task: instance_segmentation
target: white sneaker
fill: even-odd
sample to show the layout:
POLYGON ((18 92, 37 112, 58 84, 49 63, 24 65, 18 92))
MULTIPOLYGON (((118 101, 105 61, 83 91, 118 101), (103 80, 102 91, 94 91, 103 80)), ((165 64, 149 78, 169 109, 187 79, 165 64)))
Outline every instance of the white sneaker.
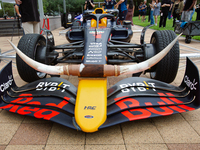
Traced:
POLYGON ((155 26, 157 26, 157 23, 155 23, 155 26))

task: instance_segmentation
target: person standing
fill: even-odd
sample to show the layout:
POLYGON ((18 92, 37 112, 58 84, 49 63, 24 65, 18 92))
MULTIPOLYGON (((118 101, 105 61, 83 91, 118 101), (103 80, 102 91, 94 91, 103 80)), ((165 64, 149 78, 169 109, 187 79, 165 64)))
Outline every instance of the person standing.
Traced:
POLYGON ((142 6, 142 22, 144 22, 146 20, 145 17, 147 9, 146 0, 144 0, 144 2, 142 6))
POLYGON ((159 0, 156 0, 156 4, 154 6, 154 10, 153 14, 155 19, 155 24, 157 27, 157 23, 158 17, 160 14, 160 10, 161 4, 159 0))
POLYGON ((170 9, 169 7, 168 15, 168 19, 171 19, 172 18, 172 14, 171 11, 172 13, 172 8, 175 0, 171 0, 170 9))
POLYGON ((163 25, 164 29, 166 25, 166 21, 167 19, 168 13, 171 3, 171 1, 169 0, 162 0, 161 6, 161 10, 160 17, 159 27, 162 27, 163 25))
POLYGON ((196 5, 197 1, 196 1, 193 7, 193 12, 192 12, 190 17, 190 21, 192 21, 192 18, 196 9, 196 5))
POLYGON ((173 26, 172 27, 176 26, 175 25, 176 18, 178 20, 180 20, 181 12, 182 8, 183 10, 184 4, 183 0, 176 0, 174 3, 173 7, 172 8, 172 12, 171 12, 173 16, 173 26))
POLYGON ((142 1, 138 7, 139 13, 139 17, 138 15, 140 21, 140 16, 142 16, 142 9, 143 3, 142 1))
POLYGON ((152 3, 149 4, 151 9, 150 14, 150 24, 153 25, 154 23, 153 13, 154 13, 155 0, 152 0, 152 3))
POLYGON ((193 11, 194 4, 195 4, 197 0, 186 0, 185 3, 182 13, 181 20, 183 21, 187 21, 185 22, 190 21, 190 18, 193 11))
POLYGON ((93 4, 93 0, 88 0, 86 1, 85 2, 84 9, 87 10, 94 10, 92 9, 96 6, 93 4))
POLYGON ((131 21, 131 25, 133 25, 133 16, 135 7, 133 3, 133 0, 130 0, 128 6, 127 4, 127 9, 128 11, 126 16, 126 20, 130 20, 131 21))
POLYGON ((38 6, 37 1, 38 0, 15 0, 16 4, 20 6, 19 7, 21 15, 22 26, 24 30, 25 34, 30 33, 35 33, 40 34, 40 21, 39 14, 37 6, 38 6))
POLYGON ((21 15, 19 11, 19 6, 20 5, 16 4, 14 6, 16 13, 17 16, 21 18, 21 15))
POLYGON ((119 0, 119 1, 115 6, 117 10, 119 7, 119 19, 122 26, 123 24, 123 20, 125 20, 127 13, 127 0, 119 0))
POLYGON ((198 8, 196 10, 197 14, 196 19, 197 20, 195 21, 200 20, 200 4, 199 2, 198 8))
POLYGON ((103 5, 103 9, 114 9, 114 5, 116 4, 116 0, 105 0, 103 5))

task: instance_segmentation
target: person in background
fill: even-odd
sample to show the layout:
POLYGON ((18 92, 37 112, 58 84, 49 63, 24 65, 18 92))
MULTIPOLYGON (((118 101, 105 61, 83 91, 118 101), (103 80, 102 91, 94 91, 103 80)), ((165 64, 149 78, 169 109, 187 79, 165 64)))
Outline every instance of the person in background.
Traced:
POLYGON ((194 3, 195 5, 196 0, 186 0, 185 3, 184 7, 182 12, 181 21, 185 21, 186 22, 190 20, 191 15, 193 11, 194 3))
POLYGON ((96 6, 93 4, 93 0, 89 0, 85 1, 84 9, 87 10, 91 10, 96 6))
POLYGON ((167 19, 168 13, 171 3, 171 1, 169 0, 162 0, 161 5, 161 11, 160 15, 161 17, 160 18, 159 27, 162 27, 163 25, 164 29, 166 25, 166 21, 167 19))
POLYGON ((130 0, 129 3, 128 5, 127 3, 127 9, 128 11, 126 16, 126 20, 130 20, 131 22, 132 27, 134 24, 133 23, 133 19, 134 11, 135 7, 133 3, 133 0, 130 0))
POLYGON ((200 20, 200 2, 196 10, 197 14, 196 19, 197 20, 195 21, 200 20))
POLYGON ((142 7, 143 3, 142 1, 138 7, 139 13, 139 17, 138 15, 140 21, 140 16, 142 16, 142 7))
POLYGON ((122 26, 123 24, 123 20, 125 20, 127 13, 127 0, 119 0, 119 1, 115 6, 117 10, 119 7, 119 19, 122 26))
POLYGON ((155 24, 157 27, 157 23, 158 17, 160 14, 160 10, 161 4, 159 0, 156 0, 156 4, 154 6, 154 10, 153 14, 155 19, 155 24))
POLYGON ((196 9, 196 5, 197 1, 196 1, 193 7, 193 11, 190 18, 190 21, 192 21, 192 18, 196 9))
POLYGON ((151 9, 150 14, 150 24, 153 25, 154 23, 153 13, 154 11, 154 7, 156 3, 155 4, 155 0, 151 0, 153 1, 149 4, 151 9))
POLYGON ((116 0, 105 0, 103 5, 103 9, 114 9, 114 5, 116 4, 116 0))
POLYGON ((168 14, 168 19, 171 19, 172 17, 172 13, 171 13, 173 5, 175 0, 171 0, 171 3, 168 14))
POLYGON ((142 22, 144 22, 146 20, 145 17, 147 9, 146 0, 144 0, 144 2, 142 6, 142 22))
POLYGON ((178 20, 180 20, 181 12, 182 8, 183 10, 184 4, 183 0, 176 0, 174 3, 173 7, 172 8, 172 12, 171 12, 173 16, 173 26, 172 27, 176 26, 175 25, 176 18, 178 20))
POLYGON ((30 33, 35 33, 40 34, 40 21, 39 14, 37 6, 38 6, 37 1, 38 0, 15 0, 16 4, 19 5, 19 9, 20 9, 22 25, 24 30, 25 34, 30 33))
POLYGON ((19 6, 20 5, 16 4, 14 6, 17 16, 21 18, 21 15, 19 11, 19 6))

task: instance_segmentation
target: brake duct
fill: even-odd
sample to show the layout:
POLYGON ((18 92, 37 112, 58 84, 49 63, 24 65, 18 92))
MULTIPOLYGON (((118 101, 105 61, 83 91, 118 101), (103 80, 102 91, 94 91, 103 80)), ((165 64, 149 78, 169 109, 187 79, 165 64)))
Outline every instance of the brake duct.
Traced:
POLYGON ((132 74, 140 72, 148 69, 158 63, 170 50, 182 34, 180 34, 165 48, 160 52, 146 61, 131 65, 106 65, 108 64, 102 65, 81 64, 77 65, 73 64, 74 65, 56 66, 52 66, 43 64, 36 61, 30 58, 23 53, 9 40, 8 40, 13 48, 14 48, 17 54, 31 67, 38 71, 54 75, 68 75, 86 77, 99 77, 116 76, 128 74, 132 74))

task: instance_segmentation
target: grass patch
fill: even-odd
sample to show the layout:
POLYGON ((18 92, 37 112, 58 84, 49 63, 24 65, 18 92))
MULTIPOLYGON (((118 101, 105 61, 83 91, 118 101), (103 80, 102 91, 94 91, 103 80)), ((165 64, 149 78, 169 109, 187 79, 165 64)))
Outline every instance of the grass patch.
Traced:
MULTIPOLYGON (((159 30, 170 30, 174 31, 174 27, 172 27, 173 23, 173 18, 169 19, 168 18, 166 22, 166 26, 164 29, 163 27, 159 28, 160 16, 158 18, 157 26, 153 25, 155 26, 150 27, 150 29, 159 30)), ((141 22, 141 20, 139 20, 138 16, 134 16, 136 17, 133 17, 133 23, 136 25, 144 27, 150 25, 150 22, 148 22, 148 16, 146 16, 146 20, 143 22, 141 22)), ((200 36, 193 36, 192 39, 200 40, 200 36)), ((197 16, 196 11, 193 16, 192 21, 195 21, 196 19, 196 14, 197 16)), ((141 19, 141 17, 139 18, 141 19)))

